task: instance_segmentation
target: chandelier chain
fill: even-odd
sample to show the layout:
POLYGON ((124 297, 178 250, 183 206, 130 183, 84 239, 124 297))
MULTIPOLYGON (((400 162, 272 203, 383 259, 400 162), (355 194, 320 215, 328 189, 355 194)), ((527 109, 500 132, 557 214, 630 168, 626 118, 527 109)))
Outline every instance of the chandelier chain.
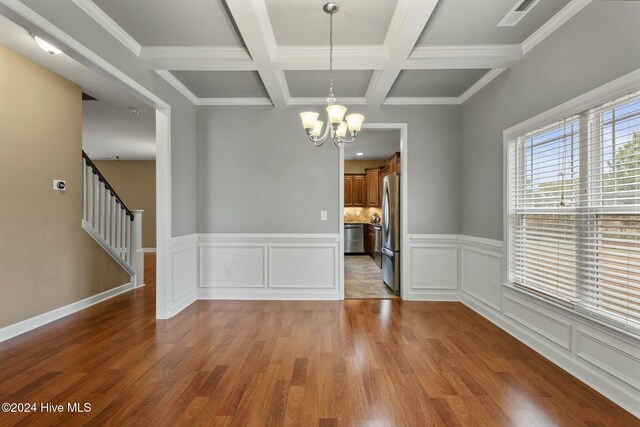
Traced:
POLYGON ((334 13, 332 11, 330 14, 330 32, 329 36, 330 46, 330 56, 329 60, 330 64, 329 83, 329 91, 332 97, 333 91, 333 17, 334 13))

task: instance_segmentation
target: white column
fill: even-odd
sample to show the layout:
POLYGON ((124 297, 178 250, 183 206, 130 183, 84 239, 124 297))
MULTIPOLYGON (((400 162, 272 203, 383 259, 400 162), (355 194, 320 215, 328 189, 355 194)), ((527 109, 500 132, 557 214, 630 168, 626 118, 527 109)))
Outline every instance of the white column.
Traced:
POLYGON ((132 223, 131 240, 130 248, 132 252, 131 265, 136 273, 136 281, 135 286, 138 287, 144 285, 144 254, 142 248, 142 222, 143 210, 133 210, 134 220, 132 223))

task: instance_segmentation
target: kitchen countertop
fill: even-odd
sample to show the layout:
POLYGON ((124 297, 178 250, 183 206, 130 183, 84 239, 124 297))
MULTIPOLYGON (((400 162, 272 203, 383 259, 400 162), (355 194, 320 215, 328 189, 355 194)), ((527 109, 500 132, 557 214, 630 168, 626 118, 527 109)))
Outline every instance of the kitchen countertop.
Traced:
POLYGON ((343 224, 356 224, 369 225, 374 227, 375 228, 381 228, 381 224, 376 224, 360 222, 346 222, 343 224))

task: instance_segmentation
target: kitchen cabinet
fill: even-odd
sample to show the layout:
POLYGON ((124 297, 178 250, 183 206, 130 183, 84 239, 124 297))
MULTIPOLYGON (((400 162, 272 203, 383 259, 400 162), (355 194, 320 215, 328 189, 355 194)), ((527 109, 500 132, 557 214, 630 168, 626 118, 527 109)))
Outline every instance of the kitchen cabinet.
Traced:
POLYGON ((351 175, 345 175, 344 178, 344 206, 347 207, 352 207, 353 205, 353 176, 351 175))
POLYGON ((380 185, 381 182, 379 176, 380 171, 379 168, 370 168, 366 170, 366 206, 371 207, 379 207, 381 202, 380 201, 380 194, 381 190, 380 185))
POLYGON ((366 175, 362 174, 345 174, 344 179, 344 207, 366 207, 366 175))
POLYGON ((365 240, 365 252, 371 256, 374 257, 375 249, 375 228, 372 224, 368 224, 365 233, 366 237, 367 236, 365 240))

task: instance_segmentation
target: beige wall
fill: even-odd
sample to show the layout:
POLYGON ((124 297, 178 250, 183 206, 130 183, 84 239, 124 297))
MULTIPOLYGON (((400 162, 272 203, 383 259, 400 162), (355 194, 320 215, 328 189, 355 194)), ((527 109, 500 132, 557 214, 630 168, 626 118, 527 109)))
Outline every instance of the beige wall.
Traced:
POLYGON ((385 160, 344 160, 344 173, 365 173, 365 168, 374 168, 387 165, 385 160))
POLYGON ((100 171, 122 199, 129 209, 133 210, 138 209, 144 210, 143 217, 142 244, 143 248, 156 248, 156 222, 155 161, 115 161, 93 161, 100 171))
POLYGON ((0 45, 0 183, 0 328, 83 299, 129 282, 131 278, 81 229, 82 203, 81 150, 81 131, 82 121, 81 88, 10 50, 0 45), (52 191, 52 179, 65 179, 69 189, 64 193, 52 191))

